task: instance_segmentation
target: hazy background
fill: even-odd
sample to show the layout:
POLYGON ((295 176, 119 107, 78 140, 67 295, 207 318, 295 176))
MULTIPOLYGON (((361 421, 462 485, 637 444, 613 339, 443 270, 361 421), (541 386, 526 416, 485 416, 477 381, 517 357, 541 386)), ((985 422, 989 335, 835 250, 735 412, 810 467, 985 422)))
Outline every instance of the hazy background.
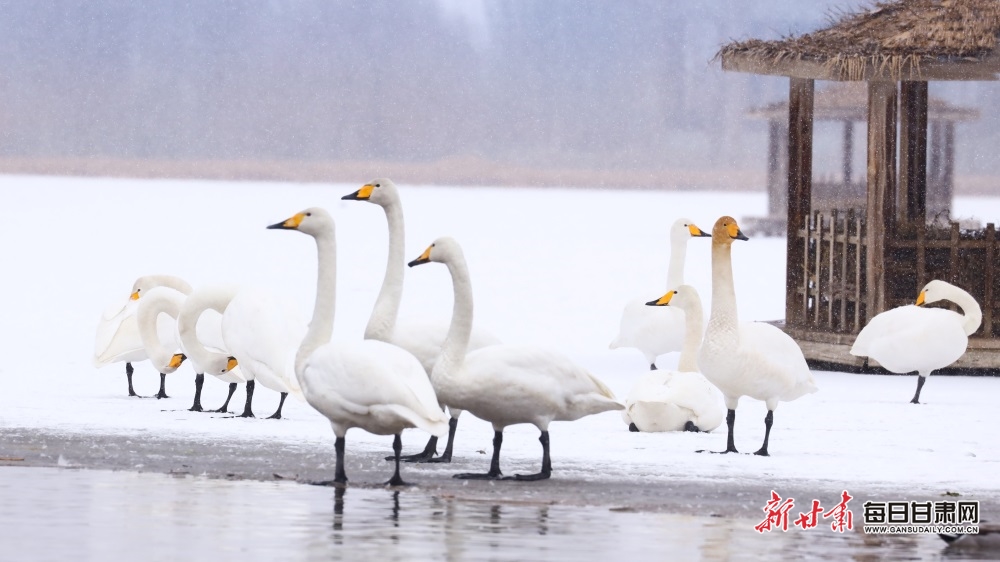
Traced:
MULTIPOLYGON (((867 4, 859 1, 741 0, 671 1, 657 0, 410 0, 404 1, 236 0, 143 2, 106 0, 0 1, 0 171, 82 171, 81 162, 101 162, 106 173, 137 171, 138 161, 155 175, 212 175, 205 163, 217 163, 218 176, 280 176, 311 169, 329 180, 355 181, 383 170, 413 176, 397 178, 405 182, 533 183, 614 184, 677 187, 763 188, 766 125, 743 117, 747 108, 787 98, 787 79, 723 72, 710 60, 723 42, 751 37, 775 38, 824 26, 832 13, 867 4)), ((930 94, 982 109, 982 120, 958 126, 958 175, 999 175, 1000 120, 989 110, 1000 105, 1000 88, 986 83, 934 85, 930 94)), ((817 173, 838 170, 839 157, 816 155, 817 173)), ((830 130, 831 147, 839 140, 838 131, 830 130)))

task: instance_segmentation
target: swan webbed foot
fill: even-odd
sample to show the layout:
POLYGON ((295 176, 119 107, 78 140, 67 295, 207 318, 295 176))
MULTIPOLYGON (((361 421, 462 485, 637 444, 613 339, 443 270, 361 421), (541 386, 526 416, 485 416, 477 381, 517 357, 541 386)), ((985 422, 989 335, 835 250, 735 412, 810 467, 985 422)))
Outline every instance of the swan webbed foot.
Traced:
POLYGON ((219 408, 211 411, 213 413, 229 413, 227 406, 223 406, 219 408))
POLYGON ((159 392, 154 396, 158 399, 168 398, 170 397, 166 394, 165 387, 165 381, 166 373, 160 373, 160 380, 161 378, 159 392))
POLYGON ((650 370, 658 370, 658 369, 655 363, 651 363, 650 366, 650 370))
POLYGON ((406 482, 396 473, 391 479, 384 483, 384 486, 389 487, 395 487, 412 486, 413 484, 406 482))
POLYGON ((432 463, 450 463, 452 460, 452 456, 450 452, 446 452, 440 456, 428 459, 421 462, 432 463))
POLYGON ((169 396, 162 390, 156 394, 154 398, 160 399, 169 398, 169 396))
MULTIPOLYGON (((424 462, 430 462, 436 453, 437 436, 431 436, 426 445, 424 450, 419 453, 404 456, 400 456, 399 459, 404 462, 415 462, 419 463, 424 462)), ((393 461, 397 458, 393 455, 384 457, 386 461, 393 461)))
POLYGON ((503 475, 499 471, 495 472, 492 471, 487 473, 461 473, 453 475, 453 478, 467 480, 496 480, 503 479, 503 475))
POLYGON ((505 480, 526 481, 537 481, 542 480, 549 479, 551 475, 551 471, 544 471, 539 473, 531 474, 516 474, 512 476, 502 478, 505 480))
POLYGON ((683 431, 688 432, 695 432, 697 433, 702 431, 698 426, 693 423, 693 421, 687 421, 683 428, 683 431))
POLYGON ((346 478, 342 481, 335 480, 315 481, 308 482, 309 485, 319 486, 336 487, 341 488, 346 487, 346 478))
POLYGON ((204 412, 204 410, 200 403, 195 403, 192 407, 188 409, 188 411, 197 412, 204 412))
POLYGON ((244 411, 243 413, 239 415, 233 417, 246 418, 255 418, 255 415, 251 412, 253 411, 244 411))
POLYGON ((637 427, 634 422, 629 424, 628 428, 630 432, 640 432, 640 431, 637 427))
POLYGON ((739 453, 739 451, 734 448, 728 449, 724 451, 717 451, 701 450, 697 450, 696 453, 703 453, 720 454, 739 453))
POLYGON ((287 392, 280 392, 280 400, 278 408, 275 413, 265 419, 282 419, 282 415, 281 415, 284 404, 288 394, 287 392))
POLYGON ((754 452, 753 455, 760 456, 766 456, 764 457, 770 456, 766 448, 762 448, 754 452))

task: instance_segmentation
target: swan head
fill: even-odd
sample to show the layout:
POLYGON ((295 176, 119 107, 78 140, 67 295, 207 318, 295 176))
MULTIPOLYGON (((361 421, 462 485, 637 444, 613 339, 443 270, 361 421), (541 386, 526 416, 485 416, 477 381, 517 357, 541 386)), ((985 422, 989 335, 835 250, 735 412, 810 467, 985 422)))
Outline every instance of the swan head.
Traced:
POLYGON ((137 300, 151 289, 162 286, 168 286, 176 288, 183 293, 186 286, 188 294, 191 290, 189 285, 179 278, 169 275, 146 275, 139 278, 134 282, 130 296, 130 300, 137 300))
POLYGON ((297 230, 310 235, 316 236, 324 232, 332 231, 334 224, 331 215, 324 209, 317 207, 311 207, 296 214, 284 221, 267 226, 268 229, 276 229, 297 230))
POLYGON ((672 241, 677 240, 686 241, 691 238, 698 237, 711 237, 711 234, 706 233, 694 224, 690 219, 684 218, 679 218, 672 224, 670 235, 672 241))
POLYGON ((399 201, 398 191, 393 182, 387 178, 377 178, 367 183, 356 191, 348 195, 342 197, 343 200, 355 200, 368 201, 384 207, 394 204, 399 201))
POLYGON ((954 293, 955 286, 941 280, 933 280, 928 283, 925 286, 919 293, 915 303, 917 306, 921 306, 942 300, 949 299, 950 295, 954 293))
POLYGON ((682 310, 686 310, 696 303, 701 303, 696 289, 689 285, 682 285, 670 291, 658 299, 647 302, 646 306, 673 306, 682 310))
POLYGON ((220 370, 223 373, 229 372, 236 368, 238 363, 235 357, 229 356, 226 363, 225 367, 220 370))
POLYGON ((735 240, 749 240, 741 231, 735 219, 729 216, 723 216, 717 220, 712 231, 713 244, 719 244, 730 245, 735 240))
POLYGON ((186 355, 182 353, 176 353, 171 357, 165 370, 168 374, 173 371, 180 367, 183 361, 187 359, 186 355))
POLYGON ((431 262, 449 262, 457 258, 462 258, 462 251, 460 245, 453 238, 445 236, 437 239, 417 258, 408 263, 409 267, 413 267, 419 265, 431 262))

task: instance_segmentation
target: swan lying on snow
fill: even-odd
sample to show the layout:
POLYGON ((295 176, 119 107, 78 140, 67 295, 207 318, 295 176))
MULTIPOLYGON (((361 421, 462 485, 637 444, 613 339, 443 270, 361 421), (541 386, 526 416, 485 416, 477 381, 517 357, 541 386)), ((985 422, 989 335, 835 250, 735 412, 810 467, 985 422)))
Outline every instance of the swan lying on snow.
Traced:
MULTIPOLYGON (((645 306, 647 298, 631 300, 624 309, 621 317, 619 334, 609 345, 610 349, 625 347, 634 347, 643 353, 652 371, 656 369, 655 361, 658 356, 667 353, 681 350, 683 345, 685 320, 683 311, 677 308, 652 308, 645 306)), ((680 218, 675 221, 670 229, 671 252, 667 280, 667 290, 684 285, 684 269, 686 258, 687 242, 694 237, 710 237, 688 219, 680 218)))
POLYGON ((432 374, 436 386, 442 390, 441 400, 491 423, 494 429, 493 454, 489 472, 482 474, 456 474, 455 478, 472 479, 496 479, 502 476, 499 465, 503 429, 510 424, 531 423, 539 429, 543 453, 540 473, 514 476, 518 480, 538 480, 550 478, 551 472, 548 424, 553 421, 572 421, 585 416, 611 410, 620 410, 624 407, 615 400, 611 391, 595 377, 560 354, 534 346, 522 345, 494 345, 467 353, 473 320, 473 301, 470 276, 461 247, 452 238, 444 237, 435 241, 423 254, 409 263, 410 267, 431 262, 438 262, 447 265, 452 278, 454 294, 453 315, 446 340, 432 374))
MULTIPOLYGON (((397 322, 402 295, 405 259, 404 218, 398 190, 391 180, 382 177, 366 184, 352 194, 346 195, 341 199, 366 201, 379 205, 385 212, 389 233, 388 259, 384 280, 365 332, 365 339, 373 339, 397 345, 414 355, 421 363, 426 372, 430 377, 446 337, 448 326, 434 323, 402 324, 397 322)), ((444 451, 440 457, 434 457, 438 438, 432 435, 421 453, 401 457, 403 461, 418 462, 451 462, 454 439, 458 421, 462 411, 445 403, 450 415, 448 440, 444 451)), ((486 331, 473 327, 468 349, 473 350, 500 343, 498 338, 486 331)), ((432 383, 439 398, 444 393, 440 387, 441 381, 432 379, 432 383)))
MULTIPOLYGON (((93 364, 98 368, 114 363, 124 361, 128 384, 129 396, 139 396, 134 390, 132 382, 133 368, 132 363, 145 360, 148 358, 138 331, 135 317, 141 297, 154 287, 166 286, 186 294, 191 292, 191 286, 180 278, 168 275, 150 275, 137 278, 128 297, 109 306, 102 315, 96 330, 93 364)), ((161 338, 168 338, 173 330, 173 324, 165 317, 158 325, 161 338)))
POLYGON ((875 316, 858 335, 850 351, 852 355, 872 358, 890 372, 899 373, 918 372, 917 389, 910 403, 919 404, 919 396, 926 379, 934 370, 943 368, 955 362, 965 353, 968 343, 968 337, 978 329, 982 320, 982 312, 976 300, 967 292, 942 280, 932 280, 920 292, 914 305, 908 305, 889 310, 875 316), (922 305, 948 299, 961 307, 963 314, 941 308, 924 308, 922 305))
POLYGON ((702 306, 698 293, 692 286, 683 285, 668 292, 658 300, 645 303, 651 306, 670 306, 683 310, 685 317, 685 339, 676 371, 650 371, 639 379, 629 393, 622 416, 630 430, 646 432, 685 431, 712 431, 721 424, 725 416, 721 393, 697 371, 697 356, 702 338, 703 317, 702 306))
POLYGON ((440 407, 426 373, 417 359, 401 348, 376 340, 364 340, 346 345, 331 343, 336 297, 336 241, 333 219, 324 209, 310 208, 268 228, 297 230, 314 237, 317 246, 318 264, 318 283, 312 321, 295 357, 295 371, 307 402, 328 419, 336 436, 336 463, 334 483, 343 484, 347 482, 344 466, 345 436, 348 429, 358 427, 377 435, 394 435, 395 472, 387 485, 404 485, 400 476, 401 430, 416 427, 442 437, 448 430, 448 418, 440 407))
POLYGON ((740 323, 738 319, 731 258, 731 247, 734 240, 747 240, 732 217, 724 216, 715 223, 712 233, 712 298, 710 318, 698 360, 698 364, 704 376, 722 391, 726 401, 728 434, 725 453, 738 452, 734 443, 735 412, 740 397, 747 396, 766 402, 768 412, 765 418, 765 434, 763 445, 755 454, 768 457, 768 444, 774 411, 780 401, 790 401, 818 390, 801 350, 792 338, 774 326, 764 323, 740 323))

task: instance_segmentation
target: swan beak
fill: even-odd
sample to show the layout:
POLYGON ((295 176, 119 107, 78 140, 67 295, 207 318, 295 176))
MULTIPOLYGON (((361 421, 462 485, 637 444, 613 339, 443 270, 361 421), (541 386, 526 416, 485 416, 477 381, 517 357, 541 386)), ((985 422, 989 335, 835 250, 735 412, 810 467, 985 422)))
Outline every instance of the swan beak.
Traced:
POLYGON ((921 291, 918 296, 916 300, 916 306, 923 306, 925 303, 925 295, 926 291, 921 291))
POLYGON ((305 216, 305 213, 299 213, 282 222, 273 224, 266 227, 268 229, 298 229, 298 228, 305 216))
POLYGON ((226 368, 227 372, 231 371, 237 367, 238 363, 235 357, 230 356, 227 363, 226 368))
POLYGON ((700 228, 693 224, 689 224, 688 226, 690 233, 692 237, 711 237, 711 234, 706 233, 700 229, 700 228))
POLYGON ((733 239, 745 241, 749 239, 742 233, 735 221, 733 221, 726 226, 729 236, 733 239))
POLYGON ((132 301, 138 300, 140 296, 140 292, 137 290, 130 295, 130 300, 134 300, 132 301))
POLYGON ((433 246, 429 246, 419 257, 409 262, 407 266, 412 267, 422 264, 430 262, 430 253, 433 246))
POLYGON ((374 187, 370 184, 366 184, 358 190, 348 195, 343 196, 341 200, 368 200, 373 192, 374 187))
POLYGON ((658 299, 650 301, 645 304, 648 306, 668 306, 671 299, 676 292, 677 291, 668 291, 665 295, 658 299))
POLYGON ((182 353, 174 354, 171 358, 168 364, 168 367, 175 369, 179 367, 187 357, 182 353))

